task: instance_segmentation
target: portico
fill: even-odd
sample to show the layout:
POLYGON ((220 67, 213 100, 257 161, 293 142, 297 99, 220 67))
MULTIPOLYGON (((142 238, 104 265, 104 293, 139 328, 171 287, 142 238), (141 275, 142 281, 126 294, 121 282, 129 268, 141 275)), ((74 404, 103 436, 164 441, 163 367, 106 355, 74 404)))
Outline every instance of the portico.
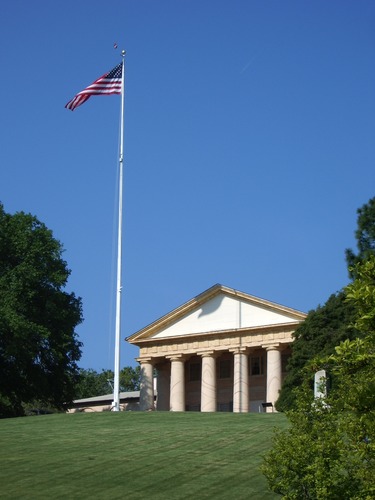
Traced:
MULTIPOLYGON (((157 410, 169 411, 200 411, 204 412, 225 411, 241 412, 258 411, 263 403, 275 403, 282 383, 287 359, 293 339, 292 335, 297 326, 307 316, 303 313, 220 285, 216 285, 128 338, 129 342, 140 347, 141 381, 140 408, 146 410, 154 407, 153 374, 157 375, 157 410)), ((269 406, 268 411, 274 410, 269 406)))

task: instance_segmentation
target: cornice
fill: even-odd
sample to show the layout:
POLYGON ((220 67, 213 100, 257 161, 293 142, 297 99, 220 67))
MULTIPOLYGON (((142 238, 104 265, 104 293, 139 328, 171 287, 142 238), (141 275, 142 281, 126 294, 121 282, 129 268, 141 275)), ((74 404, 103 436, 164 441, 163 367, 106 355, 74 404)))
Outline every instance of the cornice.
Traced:
POLYGON ((300 321, 292 322, 253 327, 242 328, 226 330, 220 330, 204 332, 160 338, 161 337, 156 338, 152 337, 134 339, 128 338, 127 341, 138 346, 145 345, 145 344, 166 345, 172 343, 183 343, 215 338, 243 336, 247 334, 253 335, 269 333, 273 333, 286 332, 286 333, 293 332, 300 323, 300 321))

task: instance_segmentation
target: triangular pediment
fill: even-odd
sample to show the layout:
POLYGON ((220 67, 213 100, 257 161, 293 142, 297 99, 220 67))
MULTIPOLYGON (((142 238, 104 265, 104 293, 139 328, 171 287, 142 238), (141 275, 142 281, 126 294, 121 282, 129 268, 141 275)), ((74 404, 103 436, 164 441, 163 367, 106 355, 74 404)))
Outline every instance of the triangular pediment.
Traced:
POLYGON ((145 340, 155 340, 203 334, 211 332, 230 331, 241 329, 250 329, 267 326, 294 323, 299 322, 305 319, 305 313, 271 302, 220 285, 216 285, 172 311, 155 322, 129 337, 128 341, 136 344, 145 340))

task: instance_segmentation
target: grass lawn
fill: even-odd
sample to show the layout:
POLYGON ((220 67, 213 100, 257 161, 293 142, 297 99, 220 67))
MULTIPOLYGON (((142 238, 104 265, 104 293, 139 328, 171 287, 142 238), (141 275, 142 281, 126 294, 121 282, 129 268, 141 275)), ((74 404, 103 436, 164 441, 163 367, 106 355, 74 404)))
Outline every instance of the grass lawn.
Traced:
POLYGON ((85 414, 61 414, 0 420, 0 498, 66 498, 189 499, 274 499, 280 497, 268 491, 266 481, 258 469, 262 455, 270 446, 274 426, 285 428, 288 420, 281 414, 265 414, 137 412, 126 412, 114 413, 105 412, 85 414))

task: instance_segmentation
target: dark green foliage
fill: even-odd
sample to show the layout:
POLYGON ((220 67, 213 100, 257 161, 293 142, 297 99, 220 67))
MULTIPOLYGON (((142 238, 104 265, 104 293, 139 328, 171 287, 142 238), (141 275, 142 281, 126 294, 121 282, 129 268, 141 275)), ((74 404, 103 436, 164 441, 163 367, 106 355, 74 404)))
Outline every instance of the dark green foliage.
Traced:
POLYGON ((120 389, 123 391, 138 391, 140 388, 140 367, 139 365, 134 368, 129 366, 123 368, 120 372, 120 389))
POLYGON ((109 381, 113 381, 113 373, 109 373, 109 371, 104 371, 104 370, 100 373, 92 369, 80 369, 78 382, 75 389, 75 399, 79 399, 86 398, 108 394, 110 394, 112 389, 109 381))
POLYGON ((323 356, 328 355, 333 353, 336 346, 342 341, 346 339, 352 339, 359 335, 358 331, 352 326, 355 318, 355 308, 353 304, 347 304, 344 291, 331 295, 326 304, 309 313, 306 319, 297 329, 294 335, 293 351, 288 364, 287 373, 276 407, 278 411, 285 411, 294 407, 295 399, 294 389, 301 385, 303 369, 310 360, 318 355, 323 356))
POLYGON ((375 198, 371 198, 369 202, 357 210, 358 217, 357 222, 358 226, 355 234, 357 241, 358 254, 356 256, 351 249, 346 249, 346 258, 350 277, 355 279, 355 271, 354 269, 356 264, 366 261, 371 255, 375 254, 375 198))
POLYGON ((375 492, 375 448, 373 444, 374 437, 374 417, 365 419, 370 413, 365 414, 359 408, 358 403, 363 395, 361 390, 356 391, 356 387, 366 388, 365 377, 370 376, 374 382, 374 361, 362 373, 350 378, 340 371, 340 384, 325 401, 312 401, 312 391, 308 383, 299 392, 295 409, 286 413, 291 425, 288 429, 275 435, 273 448, 265 457, 262 471, 266 476, 273 492, 281 494, 286 499, 349 500, 374 498, 375 492))
MULTIPOLYGON (((353 327, 354 320, 356 312, 354 303, 348 303, 345 299, 345 293, 342 291, 331 296, 325 304, 310 312, 305 321, 295 332, 295 341, 292 348, 292 354, 287 368, 288 372, 281 391, 276 407, 280 411, 285 411, 294 407, 295 401, 294 390, 301 385, 303 369, 308 361, 318 355, 323 356, 334 353, 334 347, 344 340, 353 338, 362 334, 353 327)), ((346 256, 350 278, 357 278, 355 264, 366 262, 375 252, 375 197, 358 210, 357 229, 355 233, 358 251, 357 255, 350 249, 346 249, 346 256)))
POLYGON ((32 216, 21 212, 14 215, 7 214, 0 203, 0 416, 24 415, 24 406, 33 402, 60 409, 64 408, 64 404, 71 401, 78 373, 77 362, 81 355, 80 349, 81 344, 77 339, 74 329, 82 321, 81 300, 73 294, 64 291, 70 271, 62 257, 62 247, 45 225, 32 216))
MULTIPOLYGON (((99 373, 92 369, 81 369, 80 371, 78 384, 76 385, 75 399, 79 399, 103 395, 110 394, 113 389, 114 372, 110 370, 103 370, 99 373)), ((139 390, 140 378, 140 367, 138 366, 134 368, 129 366, 123 368, 120 372, 120 391, 134 391, 139 390)))
POLYGON ((272 490, 287 499, 315 499, 319 500, 334 499, 354 500, 375 498, 375 295, 375 256, 369 256, 368 260, 357 264, 354 270, 357 279, 345 289, 347 303, 355 306, 356 313, 355 324, 362 336, 352 340, 346 339, 339 344, 331 355, 317 358, 308 363, 303 371, 303 384, 296 392, 294 410, 286 412, 291 424, 289 429, 274 436, 274 448, 266 455, 262 469, 272 490), (310 382, 314 372, 323 368, 335 377, 335 384, 327 396, 314 399, 310 382))

